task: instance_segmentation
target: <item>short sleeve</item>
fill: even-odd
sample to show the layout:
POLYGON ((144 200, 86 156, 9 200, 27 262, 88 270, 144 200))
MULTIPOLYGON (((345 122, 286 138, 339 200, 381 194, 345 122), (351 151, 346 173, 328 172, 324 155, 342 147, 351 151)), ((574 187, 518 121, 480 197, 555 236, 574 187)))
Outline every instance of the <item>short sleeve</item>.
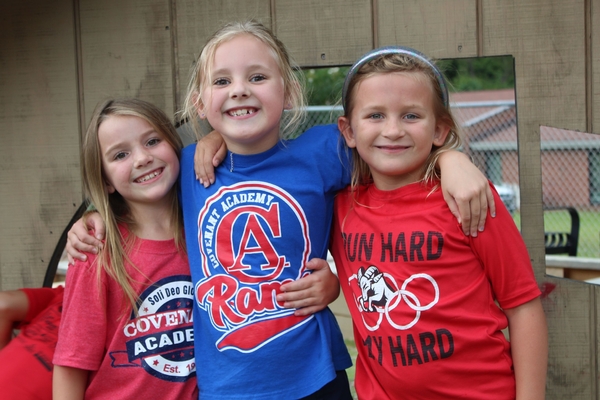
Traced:
POLYGON ((513 308, 532 300, 541 293, 537 285, 527 249, 519 231, 492 185, 494 197, 496 204, 497 214, 495 218, 488 218, 484 231, 475 238, 470 238, 472 248, 483 264, 485 272, 491 284, 496 299, 502 308, 513 308))
POLYGON ((64 298, 62 319, 59 330, 59 336, 54 359, 54 364, 89 370, 98 370, 105 351, 106 331, 107 324, 106 319, 106 301, 107 297, 106 280, 103 272, 100 277, 101 283, 98 279, 94 259, 90 254, 86 262, 77 262, 69 268, 67 274, 64 298))

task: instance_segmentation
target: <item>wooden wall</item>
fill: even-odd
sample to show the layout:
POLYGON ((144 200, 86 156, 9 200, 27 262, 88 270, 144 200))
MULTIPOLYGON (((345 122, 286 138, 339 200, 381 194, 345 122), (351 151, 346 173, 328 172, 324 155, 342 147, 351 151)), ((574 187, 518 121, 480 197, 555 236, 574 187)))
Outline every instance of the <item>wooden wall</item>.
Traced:
POLYGON ((520 164, 522 230, 538 278, 549 323, 550 343, 548 399, 600 399, 599 376, 600 287, 544 275, 544 258, 539 126, 544 125, 583 131, 600 131, 600 0, 328 0, 222 0, 53 0, 4 0, 0 8, 0 167, 0 289, 39 285, 58 235, 82 199, 78 155, 80 136, 95 104, 106 96, 137 96, 153 102, 171 114, 179 108, 191 65, 207 37, 225 21, 253 17, 272 27, 302 66, 325 66, 352 63, 355 58, 377 45, 400 44, 416 47, 429 55, 440 58, 507 55, 515 57, 516 71, 520 164))

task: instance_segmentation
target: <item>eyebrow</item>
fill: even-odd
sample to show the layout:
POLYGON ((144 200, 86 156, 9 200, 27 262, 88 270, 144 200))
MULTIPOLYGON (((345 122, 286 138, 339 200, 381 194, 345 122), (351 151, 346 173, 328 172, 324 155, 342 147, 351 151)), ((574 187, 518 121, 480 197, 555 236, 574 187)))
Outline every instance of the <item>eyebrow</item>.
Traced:
MULTIPOLYGON (((252 64, 245 67, 246 70, 252 71, 262 69, 272 69, 265 64, 258 63, 256 64, 252 64)), ((223 68, 221 68, 213 71, 212 73, 213 77, 212 79, 213 79, 220 75, 227 75, 230 73, 230 69, 227 67, 223 68)))

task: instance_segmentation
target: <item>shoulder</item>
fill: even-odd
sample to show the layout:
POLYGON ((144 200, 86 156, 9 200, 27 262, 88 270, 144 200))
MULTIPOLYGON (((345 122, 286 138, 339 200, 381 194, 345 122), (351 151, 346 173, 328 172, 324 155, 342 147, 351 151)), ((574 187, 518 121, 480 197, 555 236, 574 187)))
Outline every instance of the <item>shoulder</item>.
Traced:
POLYGON ((181 154, 180 165, 180 179, 182 183, 187 182, 191 179, 195 179, 194 163, 194 159, 196 147, 196 142, 184 147, 181 154))
POLYGON ((338 214, 344 214, 355 206, 360 207, 367 204, 368 200, 368 196, 366 194, 368 190, 369 185, 364 185, 354 188, 348 185, 338 191, 335 196, 335 212, 338 214))
POLYGON ((94 254, 90 253, 84 253, 88 256, 86 261, 76 260, 74 264, 70 264, 67 270, 65 286, 67 292, 71 291, 69 289, 74 285, 69 282, 77 282, 95 280, 97 276, 97 271, 96 267, 98 266, 98 256, 94 254))
POLYGON ((340 190, 336 193, 335 201, 341 203, 345 202, 352 198, 353 193, 355 193, 354 189, 349 185, 344 188, 340 190))
POLYGON ((325 125, 316 125, 312 127, 305 131, 303 135, 306 134, 334 134, 339 135, 339 131, 337 125, 338 124, 327 124, 325 125))
POLYGON ((181 162, 192 160, 193 161, 194 156, 196 148, 196 143, 193 143, 183 148, 181 155, 181 162))
POLYGON ((319 159, 319 162, 328 162, 337 165, 341 164, 348 165, 344 149, 344 141, 338 129, 337 125, 333 124, 327 125, 316 125, 310 128, 303 133, 296 139, 291 141, 293 147, 305 149, 311 152, 314 157, 323 156, 325 159, 319 159))
POLYGON ((340 138, 340 133, 336 124, 330 124, 326 125, 316 125, 310 128, 300 135, 299 139, 321 140, 328 140, 340 138))

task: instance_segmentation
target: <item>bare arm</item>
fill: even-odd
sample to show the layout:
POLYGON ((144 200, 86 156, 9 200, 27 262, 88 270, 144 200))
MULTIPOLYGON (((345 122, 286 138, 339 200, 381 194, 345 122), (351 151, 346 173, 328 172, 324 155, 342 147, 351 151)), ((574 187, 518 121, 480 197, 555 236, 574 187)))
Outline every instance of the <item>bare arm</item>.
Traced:
POLYGON ((14 324, 25 319, 29 306, 29 301, 27 296, 23 291, 17 290, 0 292, 0 349, 4 348, 10 341, 12 336, 14 324))
POLYGON ((463 233, 476 237, 479 231, 483 231, 488 210, 488 207, 493 218, 495 214, 495 204, 488 180, 469 159, 466 155, 457 151, 449 151, 441 154, 438 163, 441 173, 441 184, 444 197, 449 206, 451 211, 462 225, 463 233))
POLYGON ((547 367, 548 351, 547 325, 540 298, 539 297, 531 301, 515 308, 505 310, 509 323, 510 342, 516 381, 516 400, 544 399, 547 367))
POLYGON ((81 369, 55 365, 53 372, 53 387, 52 392, 53 396, 53 400, 80 400, 84 398, 85 390, 87 386, 89 371, 81 369))
POLYGON ((215 131, 212 131, 201 139, 196 145, 194 160, 194 165, 197 179, 206 187, 215 182, 214 181, 214 168, 222 162, 226 155, 227 148, 220 134, 215 131))
POLYGON ((340 290, 338 278, 332 272, 326 260, 320 259, 312 259, 306 265, 307 269, 313 270, 312 274, 303 277, 293 282, 282 285, 281 289, 283 293, 277 295, 277 302, 283 302, 285 307, 290 308, 296 308, 295 315, 298 316, 310 315, 324 309, 327 305, 336 300, 339 295, 340 290))

